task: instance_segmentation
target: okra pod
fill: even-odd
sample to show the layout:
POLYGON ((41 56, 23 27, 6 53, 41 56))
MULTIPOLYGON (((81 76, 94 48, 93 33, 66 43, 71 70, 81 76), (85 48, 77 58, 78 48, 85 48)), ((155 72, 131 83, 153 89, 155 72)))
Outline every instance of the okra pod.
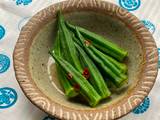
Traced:
POLYGON ((62 67, 66 74, 70 74, 70 80, 73 85, 79 85, 79 91, 82 96, 88 101, 89 105, 93 107, 97 105, 101 99, 101 97, 92 86, 79 71, 78 71, 68 62, 60 57, 56 56, 51 50, 50 53, 57 63, 62 67))
POLYGON ((70 24, 67 22, 65 22, 68 28, 73 31, 76 31, 76 27, 77 27, 77 28, 84 37, 86 39, 91 40, 93 45, 100 50, 109 55, 115 58, 120 61, 123 61, 126 56, 128 55, 128 52, 125 50, 124 50, 115 44, 111 42, 107 39, 97 34, 85 29, 84 28, 75 26, 70 24))
POLYGON ((104 62, 105 61, 101 61, 103 60, 99 58, 91 49, 87 48, 86 50, 90 56, 100 67, 106 74, 110 76, 113 80, 112 80, 114 84, 118 87, 120 87, 121 86, 123 82, 127 80, 127 76, 126 76, 122 74, 118 75, 114 73, 111 69, 112 68, 110 68, 107 66, 106 65, 104 62))
POLYGON ((58 24, 60 31, 60 36, 62 39, 61 38, 62 44, 62 48, 65 48, 63 49, 64 51, 64 58, 75 67, 78 71, 83 72, 83 70, 77 55, 77 52, 73 41, 72 36, 66 26, 64 22, 64 19, 62 15, 61 16, 61 11, 59 11, 58 14, 58 24))
POLYGON ((72 98, 77 96, 79 93, 77 91, 76 92, 74 88, 70 83, 66 77, 64 71, 63 73, 63 69, 57 64, 56 65, 57 71, 59 82, 60 80, 60 83, 62 86, 65 92, 65 94, 68 98, 72 98))
POLYGON ((110 61, 105 60, 104 55, 103 57, 103 53, 102 53, 92 46, 91 43, 88 43, 86 44, 84 39, 82 35, 80 33, 78 29, 76 27, 76 34, 81 43, 86 51, 90 56, 106 73, 107 74, 111 77, 113 78, 113 80, 114 84, 118 87, 122 85, 123 82, 127 80, 127 76, 121 73, 120 72, 110 61))
MULTIPOLYGON (((117 67, 117 69, 121 70, 120 71, 120 72, 125 73, 127 72, 127 66, 123 63, 121 63, 115 59, 106 54, 103 54, 105 58, 106 59, 107 59, 113 64, 117 67)), ((77 39, 78 38, 74 36, 73 39, 78 45, 82 46, 82 43, 77 39)), ((93 45, 93 47, 94 47, 94 46, 93 45)))
POLYGON ((122 73, 126 73, 127 71, 127 66, 123 63, 118 62, 118 61, 111 57, 106 54, 104 54, 104 57, 114 64, 122 73))
MULTIPOLYGON (((69 98, 70 98, 74 97, 78 95, 78 91, 77 93, 74 88, 67 79, 63 70, 56 62, 56 66, 59 82, 60 80, 60 85, 61 83, 63 90, 64 88, 65 95, 69 98)), ((53 50, 56 55, 62 57, 62 52, 61 47, 60 43, 61 45, 60 41, 61 42, 59 35, 59 31, 57 31, 57 35, 55 41, 53 50)))
POLYGON ((111 62, 107 59, 106 58, 105 54, 98 50, 94 47, 91 45, 89 45, 88 48, 92 51, 93 51, 95 55, 101 59, 103 62, 104 60, 104 64, 110 68, 115 74, 120 75, 122 74, 122 71, 119 69, 111 62))
POLYGON ((111 93, 108 88, 107 85, 106 85, 104 80, 102 76, 99 71, 95 65, 92 61, 84 51, 79 45, 75 43, 75 47, 76 45, 78 52, 79 50, 80 57, 82 57, 82 60, 85 65, 89 70, 90 76, 89 81, 90 81, 92 85, 97 91, 101 96, 103 98, 109 97, 111 94, 111 93))

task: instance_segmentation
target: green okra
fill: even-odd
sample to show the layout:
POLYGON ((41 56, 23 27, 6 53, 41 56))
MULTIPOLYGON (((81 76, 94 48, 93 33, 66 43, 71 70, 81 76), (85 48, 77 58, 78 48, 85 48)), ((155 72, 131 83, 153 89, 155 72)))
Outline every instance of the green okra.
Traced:
POLYGON ((83 37, 80 33, 78 29, 76 29, 76 34, 81 43, 86 51, 95 62, 103 69, 105 73, 109 75, 109 76, 113 78, 113 81, 116 86, 119 87, 123 84, 122 83, 127 80, 127 76, 119 71, 119 69, 117 69, 117 67, 109 61, 105 59, 106 58, 102 55, 104 54, 102 53, 95 48, 90 44, 91 45, 87 45, 83 42, 85 41, 83 37))
MULTIPOLYGON (((118 70, 119 68, 120 72, 125 73, 127 72, 127 66, 123 63, 121 63, 113 58, 106 54, 103 54, 105 58, 109 60, 112 64, 114 64, 117 68, 118 70)), ((81 46, 83 45, 81 43, 74 35, 73 39, 75 42, 81 46)), ((94 47, 94 46, 93 45, 93 47, 94 47)))
POLYGON ((60 83, 62 86, 65 92, 65 94, 68 98, 72 98, 77 96, 79 93, 76 91, 75 90, 73 86, 71 85, 66 77, 64 72, 63 71, 63 70, 60 66, 56 64, 57 71, 58 75, 58 80, 59 78, 60 83))
POLYGON ((59 11, 58 14, 58 25, 60 32, 60 36, 61 38, 63 53, 64 51, 63 55, 65 59, 66 60, 74 66, 78 71, 83 72, 83 70, 77 55, 77 53, 71 33, 70 33, 65 24, 63 16, 61 15, 61 11, 59 11))
POLYGON ((105 54, 95 48, 94 46, 90 45, 88 47, 92 52, 93 50, 93 53, 103 61, 105 65, 109 67, 115 74, 119 75, 123 75, 122 71, 119 69, 111 62, 107 59, 106 58, 105 54))
POLYGON ((118 62, 118 61, 106 54, 104 54, 104 57, 114 64, 122 73, 126 73, 127 71, 127 66, 123 63, 118 62))
POLYGON ((72 76, 70 80, 73 85, 76 84, 78 84, 80 86, 79 93, 88 101, 89 105, 93 107, 97 105, 101 99, 101 97, 92 86, 79 71, 78 71, 68 62, 60 57, 59 57, 51 51, 50 52, 50 53, 57 63, 62 67, 66 74, 70 74, 72 76))
POLYGON ((127 76, 123 74, 122 73, 118 75, 113 72, 112 69, 107 66, 106 65, 103 60, 98 57, 92 50, 87 48, 87 50, 88 54, 93 58, 91 59, 95 59, 94 60, 102 69, 105 73, 111 77, 113 82, 117 87, 121 87, 123 85, 124 81, 128 80, 127 79, 127 76))
POLYGON ((106 39, 103 37, 97 34, 85 29, 84 28, 75 26, 70 24, 67 21, 66 23, 67 27, 71 30, 75 32, 76 31, 76 27, 78 27, 77 28, 80 32, 86 39, 91 40, 92 44, 97 48, 107 54, 115 58, 120 61, 124 60, 124 59, 128 54, 129 53, 125 50, 124 50, 115 44, 111 42, 107 39, 106 39))
POLYGON ((95 65, 85 52, 79 45, 75 43, 75 47, 76 45, 78 52, 79 50, 80 57, 82 57, 82 60, 85 65, 89 70, 90 76, 89 81, 90 81, 92 85, 97 91, 101 96, 103 98, 109 97, 111 94, 111 93, 108 88, 107 85, 106 85, 104 80, 101 74, 95 65))
POLYGON ((60 39, 60 34, 58 33, 60 33, 58 29, 57 33, 54 44, 52 51, 54 51, 56 55, 57 54, 59 56, 61 56, 61 52, 60 39))
MULTIPOLYGON (((64 90, 65 94, 68 98, 70 98, 74 97, 78 95, 78 91, 77 93, 74 88, 70 83, 66 77, 64 72, 62 68, 56 63, 56 67, 59 81, 60 81, 60 83, 62 86, 64 90)), ((60 42, 61 42, 59 34, 59 31, 57 31, 57 35, 55 41, 53 50, 56 55, 60 57, 62 57, 62 53, 61 46, 60 42)))

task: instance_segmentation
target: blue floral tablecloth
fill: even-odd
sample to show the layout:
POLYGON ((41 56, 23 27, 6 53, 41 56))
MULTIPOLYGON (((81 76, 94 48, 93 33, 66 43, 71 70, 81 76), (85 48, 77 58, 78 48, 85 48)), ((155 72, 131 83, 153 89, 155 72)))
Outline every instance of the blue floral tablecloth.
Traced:
MULTIPOLYGON (((25 97, 16 80, 15 77, 13 66, 12 54, 21 29, 30 18, 36 13, 40 10, 50 5, 61 1, 59 0, 0 0, 0 120, 56 120, 56 118, 51 118, 45 113, 40 110, 36 107, 25 97)), ((114 3, 126 9, 136 15, 149 30, 153 35, 159 48, 158 50, 160 53, 160 8, 159 10, 160 4, 160 0, 107 0, 114 3)), ((160 88, 160 79, 159 81, 160 76, 158 75, 156 83, 154 87, 148 97, 146 97, 144 101, 136 108, 129 114, 121 119, 122 120, 160 120, 160 94, 159 96, 160 88)), ((160 60, 159 63, 160 65, 160 60)))

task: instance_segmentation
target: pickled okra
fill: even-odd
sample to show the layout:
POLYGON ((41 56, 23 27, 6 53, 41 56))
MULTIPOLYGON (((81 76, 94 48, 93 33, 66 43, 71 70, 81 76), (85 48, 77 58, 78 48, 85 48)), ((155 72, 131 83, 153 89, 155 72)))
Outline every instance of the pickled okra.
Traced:
POLYGON ((127 74, 126 76, 127 70, 127 66, 123 63, 121 63, 128 54, 128 52, 106 39, 101 36, 87 30, 83 28, 72 25, 65 21, 62 15, 60 10, 58 13, 57 35, 55 43, 53 49, 49 51, 50 55, 54 58, 56 65, 58 77, 61 84, 64 89, 66 96, 69 98, 75 97, 79 95, 87 101, 89 105, 93 107, 97 105, 101 100, 106 98, 110 96, 114 85, 114 89, 119 90, 119 86, 120 87, 125 84, 128 79, 127 74), (104 81, 105 75, 106 79, 104 81))
POLYGON ((88 43, 86 44, 84 39, 82 35, 80 33, 78 29, 76 27, 76 34, 81 43, 86 51, 93 60, 99 65, 102 70, 112 78, 113 78, 113 80, 114 84, 118 87, 122 86, 125 82, 123 81, 126 81, 128 79, 126 75, 120 72, 118 68, 117 70, 117 67, 109 61, 105 59, 105 58, 101 52, 95 48, 92 44, 88 43))
POLYGON ((111 42, 107 39, 95 33, 91 32, 90 31, 85 29, 81 27, 72 25, 67 22, 65 22, 68 28, 73 31, 75 32, 76 31, 76 27, 84 37, 86 39, 91 40, 92 44, 97 48, 107 54, 115 58, 120 61, 123 61, 124 59, 128 54, 128 52, 124 50, 115 44, 111 42))
POLYGON ((74 67, 84 75, 85 71, 85 70, 81 64, 80 63, 80 59, 79 61, 78 54, 76 48, 74 44, 74 42, 72 38, 73 34, 71 34, 71 32, 67 29, 65 24, 64 23, 64 19, 62 15, 61 16, 61 12, 59 12, 58 23, 58 28, 60 32, 61 44, 63 50, 62 55, 63 53, 63 58, 65 58, 65 60, 66 60, 74 66, 76 66, 74 67))
MULTIPOLYGON (((119 68, 119 71, 123 73, 127 73, 127 66, 123 63, 121 63, 115 59, 110 56, 106 54, 104 54, 102 55, 106 58, 104 59, 108 59, 108 61, 109 61, 117 67, 118 70, 119 68)), ((78 38, 74 36, 73 39, 75 42, 81 46, 82 46, 81 42, 77 39, 78 38)), ((93 47, 94 47, 94 46, 93 45, 93 47)), ((96 48, 95 47, 95 49, 96 49, 96 48)))
MULTIPOLYGON (((65 94, 68 98, 70 98, 74 97, 78 95, 78 91, 77 93, 74 88, 70 83, 66 77, 66 76, 62 68, 56 63, 56 67, 59 81, 60 81, 60 83, 62 86, 64 90, 65 94)), ((57 56, 62 57, 62 51, 60 41, 61 43, 59 31, 57 31, 57 35, 55 41, 53 50, 54 52, 57 56)))
POLYGON ((79 89, 79 93, 88 101, 89 105, 93 107, 97 105, 101 99, 101 97, 92 86, 80 72, 75 69, 72 65, 65 60, 60 57, 59 57, 56 55, 51 51, 50 52, 50 53, 57 63, 62 67, 66 74, 70 74, 71 75, 71 79, 70 80, 72 84, 73 85, 78 84, 80 88, 79 89))
POLYGON ((82 67, 78 58, 77 53, 72 37, 71 33, 70 33, 65 24, 63 16, 61 15, 61 11, 59 11, 58 14, 58 25, 60 32, 61 41, 63 52, 64 52, 63 55, 65 59, 66 60, 71 64, 79 71, 82 73, 83 71, 82 67))
POLYGON ((118 61, 106 54, 104 54, 104 57, 114 64, 122 73, 126 73, 127 71, 127 66, 123 63, 118 62, 118 61))
POLYGON ((90 81, 92 85, 97 91, 101 96, 103 98, 109 97, 111 94, 106 84, 105 83, 105 82, 101 74, 95 65, 85 52, 76 42, 75 45, 76 46, 78 51, 79 51, 80 57, 82 57, 82 60, 86 67, 89 69, 90 75, 89 81, 90 81))
POLYGON ((87 47, 92 51, 93 51, 93 53, 103 61, 105 65, 109 67, 113 72, 123 78, 124 73, 122 72, 124 71, 122 71, 115 66, 114 64, 107 59, 106 58, 105 54, 104 54, 100 51, 95 48, 95 47, 91 45, 87 47))

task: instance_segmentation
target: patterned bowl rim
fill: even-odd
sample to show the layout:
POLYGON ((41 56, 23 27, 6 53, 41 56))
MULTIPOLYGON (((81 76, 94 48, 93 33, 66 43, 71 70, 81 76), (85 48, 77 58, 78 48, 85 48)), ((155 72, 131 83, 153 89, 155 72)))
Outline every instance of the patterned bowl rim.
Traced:
POLYGON ((18 82, 19 82, 20 86, 25 94, 29 99, 34 104, 47 113, 58 118, 63 119, 70 120, 68 119, 77 120, 75 119, 82 120, 89 120, 100 119, 109 120, 119 118, 127 114, 140 104, 149 93, 154 85, 157 74, 158 68, 158 53, 156 45, 153 38, 151 34, 140 21, 140 20, 131 13, 116 5, 105 1, 95 0, 70 0, 54 4, 42 10, 32 17, 26 25, 22 29, 14 50, 13 57, 15 73, 18 82), (67 107, 55 102, 49 98, 44 94, 39 89, 34 82, 29 71, 28 60, 29 62, 29 49, 33 41, 33 39, 37 32, 45 25, 54 18, 56 17, 56 13, 60 7, 63 12, 70 12, 79 10, 84 11, 91 11, 100 12, 117 18, 124 23, 128 27, 133 30, 136 36, 142 47, 143 51, 144 65, 143 63, 142 71, 140 76, 141 78, 131 92, 128 94, 121 100, 114 104, 110 106, 99 109, 99 108, 91 110, 79 110, 67 107))

